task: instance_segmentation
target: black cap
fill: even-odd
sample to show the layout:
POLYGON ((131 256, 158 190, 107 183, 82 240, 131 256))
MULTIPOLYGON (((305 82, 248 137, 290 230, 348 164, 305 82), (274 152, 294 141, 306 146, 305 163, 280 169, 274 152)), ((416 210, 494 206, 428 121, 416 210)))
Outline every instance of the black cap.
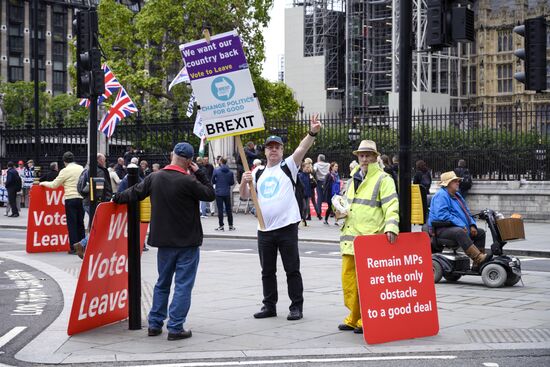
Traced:
POLYGON ((283 145, 283 143, 282 139, 278 136, 272 135, 267 138, 264 145, 268 145, 270 143, 275 142, 279 144, 283 145))

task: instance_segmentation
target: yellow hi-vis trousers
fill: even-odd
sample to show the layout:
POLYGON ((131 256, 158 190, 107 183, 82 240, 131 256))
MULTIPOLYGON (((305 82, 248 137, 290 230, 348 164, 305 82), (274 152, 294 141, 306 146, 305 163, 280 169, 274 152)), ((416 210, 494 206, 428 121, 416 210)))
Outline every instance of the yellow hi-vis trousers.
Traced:
POLYGON ((344 304, 350 311, 349 315, 344 320, 345 324, 352 327, 362 327, 361 313, 360 308, 359 296, 356 273, 354 255, 342 255, 342 284, 344 300, 344 304))

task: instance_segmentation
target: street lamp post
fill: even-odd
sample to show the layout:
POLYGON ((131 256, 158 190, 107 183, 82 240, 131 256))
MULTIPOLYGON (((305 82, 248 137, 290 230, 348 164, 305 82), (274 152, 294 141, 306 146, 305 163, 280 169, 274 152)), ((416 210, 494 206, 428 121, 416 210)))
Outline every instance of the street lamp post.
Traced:
POLYGON ((304 107, 303 102, 301 102, 301 104, 299 108, 301 119, 301 121, 303 121, 304 107))

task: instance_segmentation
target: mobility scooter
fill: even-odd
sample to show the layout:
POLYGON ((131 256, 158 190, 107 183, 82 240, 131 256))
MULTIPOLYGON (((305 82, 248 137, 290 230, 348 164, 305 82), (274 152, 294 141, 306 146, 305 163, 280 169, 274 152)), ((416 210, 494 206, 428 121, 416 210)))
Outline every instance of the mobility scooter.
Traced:
MULTIPOLYGON (((473 216, 486 221, 488 227, 492 234, 493 242, 491 249, 492 258, 477 268, 470 267, 470 258, 462 253, 457 253, 457 249, 461 247, 456 241, 437 238, 437 229, 442 227, 449 226, 449 222, 432 222, 432 235, 431 239, 432 253, 432 263, 435 283, 437 283, 443 278, 450 282, 458 281, 463 275, 470 275, 481 276, 484 283, 487 287, 495 288, 505 286, 513 286, 521 280, 521 267, 520 260, 514 257, 507 256, 503 252, 503 248, 506 243, 501 235, 501 232, 497 223, 497 213, 490 209, 486 209, 473 216)), ((520 226, 519 235, 511 236, 517 239, 524 239, 523 228, 523 222, 518 218, 520 226)))

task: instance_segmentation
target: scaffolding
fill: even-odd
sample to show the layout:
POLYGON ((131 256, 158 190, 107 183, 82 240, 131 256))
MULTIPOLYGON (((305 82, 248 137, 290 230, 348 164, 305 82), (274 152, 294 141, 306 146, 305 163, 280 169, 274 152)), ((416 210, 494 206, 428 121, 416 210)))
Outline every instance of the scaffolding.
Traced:
POLYGON ((340 0, 296 0, 292 2, 294 7, 303 7, 304 21, 304 57, 319 56, 325 56, 325 88, 327 92, 327 99, 341 99, 345 84, 344 49, 345 30, 344 25, 344 2, 340 0))
MULTIPOLYGON (((426 42, 427 16, 427 7, 426 0, 413 0, 413 27, 415 52, 413 54, 413 63, 412 76, 413 92, 425 92, 439 94, 449 94, 451 111, 457 111, 470 96, 469 83, 465 83, 468 87, 464 90, 462 80, 470 80, 470 70, 467 66, 471 51, 471 45, 458 43, 456 47, 450 47, 438 52, 428 52, 426 42)), ((399 0, 392 0, 392 21, 394 25, 392 35, 392 70, 391 91, 395 93, 399 92, 399 0)), ((415 106, 419 109, 424 106, 415 106)))

